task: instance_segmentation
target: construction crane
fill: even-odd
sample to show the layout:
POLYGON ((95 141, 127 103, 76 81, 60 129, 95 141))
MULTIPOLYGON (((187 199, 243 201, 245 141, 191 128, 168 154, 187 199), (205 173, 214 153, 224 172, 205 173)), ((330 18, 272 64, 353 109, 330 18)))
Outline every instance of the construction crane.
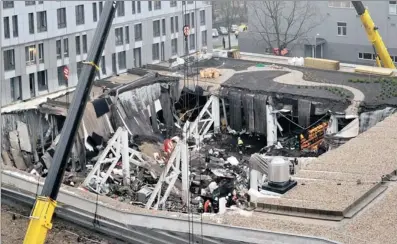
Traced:
POLYGON ((74 138, 79 127, 96 73, 99 69, 97 65, 100 60, 113 20, 117 4, 117 1, 106 1, 104 8, 99 20, 88 55, 87 61, 83 62, 84 66, 74 94, 74 98, 70 105, 68 114, 66 120, 62 129, 60 138, 56 148, 52 163, 45 181, 41 195, 37 197, 30 219, 30 222, 24 240, 24 244, 44 244, 47 236, 47 232, 52 228, 52 218, 57 205, 57 198, 73 142, 74 138))
POLYGON ((365 7, 361 1, 351 1, 356 11, 359 16, 367 34, 368 38, 372 45, 374 49, 376 56, 376 62, 379 67, 389 68, 396 69, 393 61, 379 33, 378 28, 375 24, 370 15, 368 10, 365 7))

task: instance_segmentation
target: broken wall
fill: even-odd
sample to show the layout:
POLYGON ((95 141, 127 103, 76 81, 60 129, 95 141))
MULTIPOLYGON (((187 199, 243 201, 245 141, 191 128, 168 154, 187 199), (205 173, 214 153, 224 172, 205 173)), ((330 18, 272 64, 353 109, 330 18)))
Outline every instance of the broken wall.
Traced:
MULTIPOLYGON (((150 111, 155 110, 155 106, 153 106, 156 100, 159 100, 163 111, 163 115, 167 127, 167 131, 171 132, 174 128, 173 113, 173 105, 180 95, 179 86, 178 82, 173 82, 171 83, 155 83, 140 87, 132 90, 126 91, 118 95, 118 102, 112 111, 112 119, 116 126, 124 126, 124 122, 126 124, 132 134, 145 135, 153 135, 156 130, 152 128, 151 123, 150 114, 156 114, 156 111, 150 111)), ((153 126, 156 126, 154 122, 153 126)))
POLYGON ((36 148, 36 142, 41 138, 41 133, 45 133, 50 127, 49 121, 47 120, 49 116, 46 117, 42 115, 40 118, 41 113, 36 110, 25 110, 27 111, 6 114, 2 114, 1 119, 1 125, 2 129, 1 133, 2 139, 2 150, 5 150, 9 151, 10 149, 9 132, 17 130, 17 123, 18 121, 22 122, 26 124, 28 128, 29 136, 33 148, 36 148))

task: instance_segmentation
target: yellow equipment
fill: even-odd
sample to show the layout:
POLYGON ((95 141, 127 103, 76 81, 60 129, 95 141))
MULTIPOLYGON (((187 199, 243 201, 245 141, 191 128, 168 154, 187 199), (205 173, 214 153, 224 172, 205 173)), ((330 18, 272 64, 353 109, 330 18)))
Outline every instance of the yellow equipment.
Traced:
POLYGON ((376 62, 379 67, 389 68, 392 69, 396 69, 395 65, 379 33, 378 29, 372 19, 370 15, 368 10, 366 9, 361 1, 351 1, 356 11, 359 16, 367 34, 369 40, 373 46, 376 56, 376 62))

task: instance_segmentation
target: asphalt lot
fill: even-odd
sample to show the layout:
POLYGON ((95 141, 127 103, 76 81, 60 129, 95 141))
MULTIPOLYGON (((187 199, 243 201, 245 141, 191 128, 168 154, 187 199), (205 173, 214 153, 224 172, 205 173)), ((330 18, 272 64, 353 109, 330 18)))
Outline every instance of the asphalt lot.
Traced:
MULTIPOLYGON (((215 48, 219 48, 223 46, 222 39, 223 38, 225 38, 226 48, 228 47, 228 36, 226 35, 219 35, 219 37, 213 38, 213 47, 215 48)), ((233 33, 230 34, 231 42, 231 47, 239 46, 238 45, 238 41, 233 33)))

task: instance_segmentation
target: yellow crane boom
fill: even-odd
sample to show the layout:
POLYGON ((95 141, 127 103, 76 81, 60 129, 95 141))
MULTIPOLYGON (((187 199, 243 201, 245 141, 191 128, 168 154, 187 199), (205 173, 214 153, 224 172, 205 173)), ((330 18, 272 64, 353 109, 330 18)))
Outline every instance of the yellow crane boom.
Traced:
POLYGON ((395 65, 386 47, 376 26, 369 13, 368 9, 366 9, 361 1, 351 1, 356 11, 359 16, 367 34, 367 36, 373 47, 376 55, 376 62, 379 67, 389 68, 392 69, 396 69, 395 65))

